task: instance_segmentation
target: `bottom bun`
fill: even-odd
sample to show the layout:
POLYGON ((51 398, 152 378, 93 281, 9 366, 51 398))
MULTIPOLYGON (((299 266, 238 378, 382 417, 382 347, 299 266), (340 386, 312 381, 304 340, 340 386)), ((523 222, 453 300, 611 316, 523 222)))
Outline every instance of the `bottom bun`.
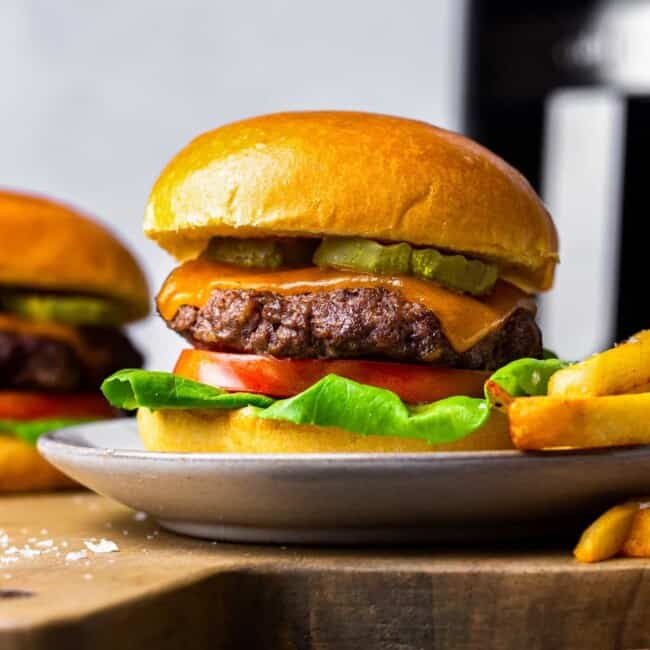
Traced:
POLYGON ((233 411, 198 410, 161 410, 155 412, 142 408, 138 412, 138 423, 141 437, 145 448, 151 451, 178 452, 259 453, 327 453, 468 451, 514 449, 509 436, 507 417, 498 412, 493 412, 486 424, 475 432, 453 443, 433 445, 421 440, 381 435, 362 436, 336 428, 311 425, 297 425, 284 421, 260 419, 252 415, 252 410, 247 408, 233 411))
POLYGON ((11 436, 0 434, 0 493, 47 490, 78 486, 75 482, 60 472, 41 457, 34 446, 11 436))

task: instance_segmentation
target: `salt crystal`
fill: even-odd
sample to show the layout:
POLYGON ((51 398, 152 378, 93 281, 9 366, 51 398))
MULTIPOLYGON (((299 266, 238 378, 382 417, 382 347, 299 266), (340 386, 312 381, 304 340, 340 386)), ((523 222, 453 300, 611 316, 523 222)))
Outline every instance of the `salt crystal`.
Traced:
POLYGON ((125 530, 122 531, 123 535, 127 536, 129 535, 129 531, 125 529, 125 530))
POLYGON ((30 547, 26 546, 26 547, 20 550, 19 553, 22 557, 29 559, 30 559, 41 554, 41 550, 31 549, 30 547))
POLYGON ((145 512, 139 511, 134 513, 133 518, 136 522, 141 522, 146 520, 148 516, 145 512))
POLYGON ((64 548, 67 548, 68 546, 68 542, 64 540, 64 541, 61 542, 61 546, 64 548))
POLYGON ((14 557, 0 557, 0 563, 3 564, 8 564, 19 561, 18 560, 18 558, 14 557))
POLYGON ((48 533, 48 530, 44 528, 42 530, 41 528, 40 534, 45 535, 49 534, 48 533))
POLYGON ((26 541, 29 543, 33 543, 37 541, 37 538, 33 537, 31 537, 26 541))
POLYGON ((92 574, 88 573, 83 574, 83 576, 84 580, 89 580, 93 579, 93 578, 92 574))
POLYGON ((70 552, 65 556, 65 560, 68 561, 77 561, 83 559, 87 557, 87 553, 84 549, 80 551, 74 552, 70 552))
POLYGON ((43 540, 36 543, 36 546, 42 548, 51 548, 53 545, 53 540, 49 539, 47 540, 43 540))
POLYGON ((87 549, 95 553, 108 553, 120 551, 118 545, 113 541, 102 538, 98 543, 94 543, 91 541, 85 541, 84 543, 87 549))

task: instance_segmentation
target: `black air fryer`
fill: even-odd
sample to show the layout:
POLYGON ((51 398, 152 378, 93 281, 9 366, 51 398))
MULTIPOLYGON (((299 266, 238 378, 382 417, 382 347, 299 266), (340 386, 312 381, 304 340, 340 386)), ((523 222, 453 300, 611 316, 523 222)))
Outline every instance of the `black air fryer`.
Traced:
POLYGON ((547 344, 568 358, 578 358, 602 348, 643 328, 650 328, 650 301, 647 297, 650 280, 650 239, 644 226, 650 221, 650 0, 612 0, 606 1, 548 0, 532 2, 505 0, 473 1, 469 10, 466 101, 466 132, 520 169, 540 192, 553 215, 560 233, 561 259, 554 290, 541 300, 540 320, 547 344))

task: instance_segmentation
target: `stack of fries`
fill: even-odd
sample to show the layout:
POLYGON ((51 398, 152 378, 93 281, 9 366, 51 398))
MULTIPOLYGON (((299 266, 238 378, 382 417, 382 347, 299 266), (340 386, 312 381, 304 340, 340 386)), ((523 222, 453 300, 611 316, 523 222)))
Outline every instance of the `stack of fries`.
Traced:
POLYGON ((585 448, 645 444, 650 444, 650 329, 638 333, 622 344, 555 373, 550 380, 547 396, 515 398, 508 406, 511 436, 516 447, 523 450, 536 450, 566 448, 585 448))
MULTIPOLYGON (((507 394, 502 401, 506 402, 513 442, 520 450, 534 450, 607 447, 629 445, 650 444, 650 329, 638 333, 622 344, 555 373, 549 380, 547 396, 523 397, 508 400, 507 394)), ((628 501, 610 509, 593 523, 583 534, 573 553, 580 562, 596 562, 620 555, 628 557, 650 557, 650 497, 628 501)))

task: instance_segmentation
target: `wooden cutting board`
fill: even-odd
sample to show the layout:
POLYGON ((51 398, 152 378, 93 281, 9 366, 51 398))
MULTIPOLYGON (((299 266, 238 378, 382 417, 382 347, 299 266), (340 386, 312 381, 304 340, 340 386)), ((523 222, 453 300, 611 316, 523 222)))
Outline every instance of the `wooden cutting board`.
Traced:
POLYGON ((254 649, 450 649, 631 649, 650 648, 650 561, 618 560, 587 566, 573 562, 569 548, 552 550, 404 548, 398 549, 327 549, 220 544, 180 537, 161 531, 152 520, 101 497, 83 492, 53 495, 9 497, 0 500, 0 650, 96 650, 233 648, 254 649), (117 552, 92 552, 83 542, 95 539, 95 551, 117 546, 117 552))

